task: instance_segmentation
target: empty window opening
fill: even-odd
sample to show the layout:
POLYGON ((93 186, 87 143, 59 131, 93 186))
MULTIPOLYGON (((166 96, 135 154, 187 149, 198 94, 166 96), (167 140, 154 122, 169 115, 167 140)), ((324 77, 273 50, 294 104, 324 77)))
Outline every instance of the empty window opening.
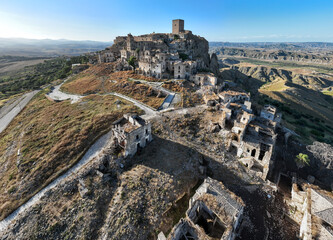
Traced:
POLYGON ((238 141, 238 139, 237 135, 233 135, 232 138, 232 140, 237 141, 238 141))
POLYGON ((255 157, 256 153, 256 149, 253 149, 251 153, 251 156, 254 157, 255 157))
POLYGON ((283 194, 283 195, 287 197, 291 197, 292 183, 292 178, 289 177, 289 176, 282 174, 280 174, 280 178, 278 182, 278 191, 283 194))
POLYGON ((266 152, 262 150, 260 150, 259 158, 257 159, 262 160, 263 160, 264 157, 266 152))
POLYGON ((136 135, 136 140, 139 140, 139 135, 136 135))

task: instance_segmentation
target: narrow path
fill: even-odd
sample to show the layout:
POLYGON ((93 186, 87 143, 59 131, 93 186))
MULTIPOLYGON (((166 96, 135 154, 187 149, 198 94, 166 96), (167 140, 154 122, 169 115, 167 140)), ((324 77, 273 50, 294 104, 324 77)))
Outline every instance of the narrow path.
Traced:
POLYGON ((61 183, 74 174, 75 174, 89 162, 103 152, 103 151, 108 145, 109 141, 111 138, 111 131, 99 138, 89 149, 79 162, 76 164, 65 173, 57 178, 47 186, 22 205, 6 218, 0 222, 0 232, 8 228, 12 221, 27 209, 31 207, 43 197, 47 191, 54 188, 61 183))
POLYGON ((8 107, 8 108, 12 108, 10 110, 8 109, 2 109, 0 110, 4 113, 3 115, 0 119, 0 134, 3 130, 7 129, 6 128, 10 123, 21 111, 30 101, 39 91, 40 90, 36 90, 25 94, 8 107), (5 111, 9 110, 8 111, 8 112, 5 111))
MULTIPOLYGON (((82 95, 68 94, 61 91, 60 88, 63 83, 62 84, 55 86, 53 90, 49 93, 47 94, 51 99, 60 101, 65 100, 71 99, 71 103, 74 103, 78 101, 85 96, 82 95)), ((128 101, 133 103, 136 106, 145 111, 146 115, 151 116, 155 116, 158 112, 154 109, 145 104, 142 103, 134 99, 124 95, 117 93, 107 93, 105 94, 100 94, 103 95, 113 95, 124 99, 128 101)))
POLYGON ((158 112, 152 108, 147 105, 144 104, 134 99, 118 93, 110 93, 110 94, 124 99, 128 101, 133 103, 136 106, 145 111, 146 114, 144 115, 154 116, 158 114, 158 112))

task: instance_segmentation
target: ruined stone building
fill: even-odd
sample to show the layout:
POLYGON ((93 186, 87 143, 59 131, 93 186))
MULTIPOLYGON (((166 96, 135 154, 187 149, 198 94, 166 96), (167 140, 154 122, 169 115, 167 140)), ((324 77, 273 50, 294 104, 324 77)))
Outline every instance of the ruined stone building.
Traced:
POLYGON ((272 121, 266 119, 260 118, 256 118, 255 120, 250 122, 247 126, 242 141, 239 142, 237 151, 237 155, 246 166, 250 169, 255 172, 256 175, 266 179, 270 166, 271 168, 272 161, 271 161, 274 151, 275 144, 277 136, 275 129, 276 123, 272 121))
POLYGON ((194 83, 199 86, 206 86, 204 85, 212 86, 216 86, 217 84, 217 78, 214 74, 210 73, 198 73, 192 77, 194 83))
POLYGON ((115 52, 112 51, 108 48, 106 49, 100 53, 98 55, 98 62, 102 62, 106 63, 113 62, 120 56, 117 56, 115 52))
POLYGON ((184 30, 184 20, 178 19, 172 21, 172 33, 154 33, 137 36, 133 36, 129 34, 126 36, 120 36, 115 39, 113 45, 105 50, 99 53, 99 63, 117 61, 124 63, 132 56, 136 58, 138 67, 136 69, 136 73, 157 78, 164 78, 187 79, 194 82, 199 85, 217 85, 217 80, 213 73, 207 73, 207 69, 213 72, 218 72, 219 67, 215 63, 215 59, 212 60, 214 63, 211 63, 211 58, 208 53, 208 44, 207 40, 199 36, 193 35, 191 31, 184 30), (217 68, 217 69, 209 69, 211 68, 217 68))
POLYGON ((135 114, 125 114, 123 117, 116 121, 112 125, 112 136, 116 145, 122 149, 122 152, 125 157, 129 156, 133 156, 139 149, 145 147, 152 139, 151 128, 151 124, 147 121, 135 114))
POLYGON ((225 187, 221 182, 208 177, 204 181, 202 185, 197 189, 195 194, 190 200, 188 209, 186 213, 186 218, 181 219, 179 223, 175 225, 167 239, 163 233, 159 233, 159 240, 168 239, 169 240, 198 239, 216 239, 231 240, 235 238, 239 230, 240 222, 241 224, 244 205, 243 201, 233 193, 227 189, 225 187))
MULTIPOLYGON (((333 194, 324 190, 318 188, 317 186, 310 184, 304 180, 298 179, 294 176, 292 180, 291 196, 284 199, 290 209, 285 213, 300 225, 299 238, 303 240, 310 240, 314 239, 323 240, 333 240, 333 194)), ((280 186, 280 180, 278 184, 280 186)))
POLYGON ((277 113, 276 107, 270 106, 265 106, 262 110, 260 116, 256 116, 252 113, 250 97, 247 93, 238 92, 228 90, 230 91, 224 91, 218 94, 221 102, 220 106, 221 114, 220 126, 230 131, 229 139, 227 147, 230 151, 234 150, 241 162, 254 174, 264 179, 266 179, 269 169, 272 167, 274 154, 274 149, 277 136, 276 129, 281 119, 281 114, 277 113))
POLYGON ((282 113, 277 113, 277 108, 271 105, 265 105, 261 112, 260 117, 270 120, 275 122, 280 123, 282 115, 280 114, 282 113))
POLYGON ((250 95, 246 93, 242 92, 235 91, 229 90, 228 91, 224 91, 220 93, 219 92, 219 97, 220 97, 222 102, 224 103, 228 103, 228 102, 232 103, 237 102, 241 102, 243 103, 247 101, 250 101, 250 95))

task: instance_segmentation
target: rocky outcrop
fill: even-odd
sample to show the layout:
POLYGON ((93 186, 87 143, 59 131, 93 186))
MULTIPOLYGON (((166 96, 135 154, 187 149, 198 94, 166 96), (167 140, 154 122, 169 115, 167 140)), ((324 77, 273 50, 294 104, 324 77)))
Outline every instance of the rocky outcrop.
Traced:
POLYGON ((212 72, 217 76, 219 76, 219 65, 217 56, 214 52, 211 56, 210 60, 210 64, 209 67, 212 72))

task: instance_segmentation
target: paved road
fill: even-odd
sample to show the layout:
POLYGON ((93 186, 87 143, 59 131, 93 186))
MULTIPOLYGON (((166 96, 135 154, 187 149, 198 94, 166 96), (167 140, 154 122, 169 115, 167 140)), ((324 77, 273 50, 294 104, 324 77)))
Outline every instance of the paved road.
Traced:
POLYGON ((40 90, 36 90, 25 94, 17 100, 12 104, 6 108, 1 111, 2 112, 4 113, 0 119, 0 134, 21 111, 29 102, 39 91, 40 90), (11 108, 11 110, 8 109, 11 108))
MULTIPOLYGON (((53 90, 51 92, 47 94, 51 99, 56 100, 61 100, 59 101, 71 99, 72 100, 71 103, 74 103, 78 101, 85 96, 81 95, 68 94, 61 91, 60 88, 62 84, 59 85, 55 86, 53 90)), ((110 94, 124 99, 130 102, 131 102, 136 106, 140 108, 145 111, 146 115, 151 116, 155 116, 157 113, 157 111, 147 105, 144 104, 134 99, 124 95, 117 93, 110 93, 110 94)))
POLYGON ((15 218, 19 216, 18 215, 22 213, 28 209, 40 200, 45 194, 49 190, 54 188, 65 181, 73 175, 79 172, 79 170, 86 166, 86 164, 103 152, 103 151, 108 145, 111 138, 111 131, 97 140, 89 149, 80 161, 71 168, 64 174, 60 176, 43 189, 22 205, 6 218, 0 222, 0 232, 5 231, 15 218))
POLYGON ((60 92, 60 87, 61 87, 63 83, 62 84, 55 86, 53 90, 49 93, 47 94, 51 99, 56 100, 62 101, 65 100, 71 99, 71 103, 75 103, 76 102, 81 98, 83 97, 83 96, 72 94, 68 94, 61 91, 60 92))

